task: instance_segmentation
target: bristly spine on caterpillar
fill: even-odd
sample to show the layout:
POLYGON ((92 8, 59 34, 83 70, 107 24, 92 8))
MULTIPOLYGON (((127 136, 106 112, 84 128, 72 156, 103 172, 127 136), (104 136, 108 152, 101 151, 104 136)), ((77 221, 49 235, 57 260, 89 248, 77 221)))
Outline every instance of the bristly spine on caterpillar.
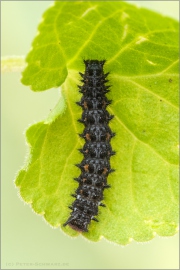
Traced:
POLYGON ((73 229, 79 232, 88 232, 88 227, 92 219, 97 222, 98 206, 106 207, 102 202, 104 189, 111 187, 107 182, 108 174, 114 171, 110 165, 110 157, 115 154, 111 147, 110 142, 115 133, 113 133, 108 125, 109 121, 114 117, 105 109, 113 101, 106 99, 108 98, 104 95, 109 92, 110 86, 104 85, 108 82, 107 77, 109 73, 104 74, 103 67, 105 63, 105 60, 101 61, 97 60, 84 60, 85 68, 85 73, 79 73, 82 78, 83 85, 77 87, 81 90, 78 91, 83 94, 83 95, 80 101, 76 102, 80 107, 81 105, 83 111, 82 116, 78 121, 84 124, 85 128, 82 134, 79 134, 85 141, 83 148, 78 150, 84 155, 84 157, 81 163, 76 165, 81 171, 80 176, 73 179, 79 183, 78 189, 71 195, 77 199, 69 207, 72 211, 68 220, 63 224, 64 226, 68 225, 73 229))

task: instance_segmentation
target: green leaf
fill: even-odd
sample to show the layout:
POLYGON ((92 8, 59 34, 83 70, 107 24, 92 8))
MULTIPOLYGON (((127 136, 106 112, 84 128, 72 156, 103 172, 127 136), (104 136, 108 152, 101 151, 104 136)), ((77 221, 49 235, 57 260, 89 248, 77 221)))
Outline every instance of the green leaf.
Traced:
POLYGON ((169 236, 177 233, 178 217, 178 57, 178 23, 174 20, 153 12, 133 6, 123 2, 62 2, 57 2, 45 12, 37 36, 34 40, 32 49, 27 57, 27 66, 23 73, 22 81, 25 85, 29 85, 35 92, 62 85, 61 97, 55 108, 44 122, 35 124, 28 129, 26 135, 30 150, 30 155, 25 167, 19 173, 16 180, 16 184, 20 189, 20 193, 25 202, 31 203, 35 212, 41 214, 52 226, 59 226, 69 235, 74 236, 79 234, 68 227, 62 227, 69 215, 68 205, 72 203, 73 199, 70 195, 78 187, 72 177, 77 177, 81 173, 74 165, 82 160, 82 155, 77 151, 85 142, 77 136, 84 128, 77 121, 82 112, 75 103, 81 97, 76 87, 80 80, 78 72, 84 70, 83 59, 107 59, 105 67, 106 72, 110 71, 109 79, 112 86, 108 98, 114 101, 107 109, 116 117, 110 122, 111 129, 117 134, 112 140, 112 146, 117 154, 111 158, 111 166, 117 170, 107 178, 111 188, 104 192, 104 200, 107 207, 99 210, 99 223, 91 222, 88 233, 82 234, 88 239, 96 241, 102 237, 120 244, 127 244, 132 239, 139 241, 146 241, 152 239, 156 233, 162 236, 169 236))

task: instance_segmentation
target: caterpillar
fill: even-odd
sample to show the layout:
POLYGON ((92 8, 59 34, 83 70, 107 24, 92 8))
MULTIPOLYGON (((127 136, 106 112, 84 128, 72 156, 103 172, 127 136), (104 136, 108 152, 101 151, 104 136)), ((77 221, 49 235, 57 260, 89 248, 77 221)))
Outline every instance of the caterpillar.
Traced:
POLYGON ((85 73, 78 72, 82 78, 83 85, 78 86, 80 94, 82 92, 82 99, 76 104, 82 107, 82 117, 78 121, 85 126, 83 133, 78 135, 86 140, 83 148, 78 150, 84 155, 84 157, 81 163, 76 165, 81 171, 79 178, 74 178, 79 184, 78 188, 72 196, 76 198, 74 202, 69 207, 72 211, 67 221, 63 224, 64 226, 68 225, 73 229, 79 232, 88 232, 88 227, 92 220, 98 222, 97 216, 99 206, 106 207, 102 202, 104 189, 111 187, 107 182, 108 174, 114 171, 110 165, 110 157, 115 154, 110 144, 111 139, 115 134, 108 125, 110 120, 115 116, 109 114, 106 108, 112 101, 107 99, 106 95, 109 91, 110 86, 106 86, 108 73, 104 74, 103 67, 106 61, 92 60, 84 60, 85 68, 85 73))

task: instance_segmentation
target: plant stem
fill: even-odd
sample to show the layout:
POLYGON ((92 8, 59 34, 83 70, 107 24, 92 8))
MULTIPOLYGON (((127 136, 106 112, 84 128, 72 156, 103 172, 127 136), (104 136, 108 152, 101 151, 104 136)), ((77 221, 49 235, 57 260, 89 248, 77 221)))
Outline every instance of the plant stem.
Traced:
POLYGON ((1 57, 1 73, 10 72, 21 72, 24 68, 26 64, 25 61, 25 57, 23 56, 4 56, 6 57, 1 57))

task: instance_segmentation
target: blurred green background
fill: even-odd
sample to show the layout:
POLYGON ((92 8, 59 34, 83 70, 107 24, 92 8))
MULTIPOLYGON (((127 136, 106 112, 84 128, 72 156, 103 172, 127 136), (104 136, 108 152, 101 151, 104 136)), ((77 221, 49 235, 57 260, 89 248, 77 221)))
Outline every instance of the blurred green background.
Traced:
MULTIPOLYGON (((18 191, 15 187, 13 180, 17 172, 22 166, 24 162, 24 157, 27 156, 28 148, 25 142, 24 132, 29 125, 36 122, 44 119, 55 105, 58 99, 59 94, 57 89, 40 93, 35 93, 20 83, 20 72, 14 73, 6 73, 2 75, 2 167, 2 269, 179 269, 178 264, 178 235, 171 237, 157 237, 151 241, 146 243, 141 243, 133 242, 129 245, 124 247, 112 244, 103 239, 97 243, 89 242, 81 237, 72 239, 58 229, 53 229, 44 221, 42 217, 35 214, 30 207, 20 200, 18 196, 18 191)), ((53 1, 1 1, 1 8, 2 16, 1 20, 2 50, 2 56, 13 55, 26 55, 29 50, 42 14, 49 6, 53 4, 53 1)), ((178 19, 179 15, 179 1, 129 1, 154 10, 178 19)))

